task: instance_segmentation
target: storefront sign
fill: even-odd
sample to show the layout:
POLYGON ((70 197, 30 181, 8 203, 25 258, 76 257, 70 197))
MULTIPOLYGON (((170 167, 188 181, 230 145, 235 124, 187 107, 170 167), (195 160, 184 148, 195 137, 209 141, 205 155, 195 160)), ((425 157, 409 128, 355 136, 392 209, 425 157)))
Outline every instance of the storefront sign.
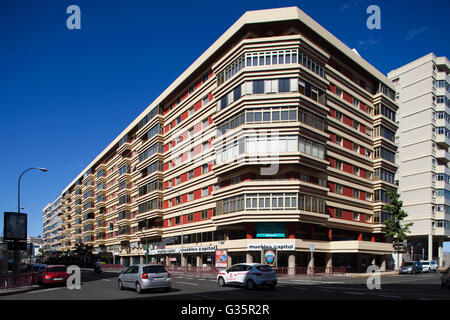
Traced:
POLYGON ((215 251, 216 263, 216 267, 222 267, 226 268, 228 265, 228 255, 227 250, 217 250, 215 251))
POLYGON ((256 223, 256 237, 259 238, 284 238, 285 236, 285 227, 284 223, 256 223))
MULTIPOLYGON (((211 252, 215 252, 217 247, 218 246, 202 246, 198 247, 183 247, 183 253, 198 253, 211 252)), ((170 254, 180 254, 181 252, 181 248, 172 248, 168 249, 159 249, 149 250, 149 255, 170 254)))
POLYGON ((266 244, 248 244, 247 250, 250 251, 259 251, 264 250, 275 249, 279 251, 291 251, 295 250, 295 243, 287 244, 286 244, 264 243, 266 244))

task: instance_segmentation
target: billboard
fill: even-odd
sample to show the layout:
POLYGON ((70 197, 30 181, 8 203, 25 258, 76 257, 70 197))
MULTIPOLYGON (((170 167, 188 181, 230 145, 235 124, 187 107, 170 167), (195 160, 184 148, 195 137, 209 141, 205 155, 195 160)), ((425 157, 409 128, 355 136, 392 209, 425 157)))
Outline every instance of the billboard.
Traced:
POLYGON ((277 250, 275 249, 262 249, 262 251, 263 263, 275 267, 277 266, 277 250))
POLYGON ((264 223, 266 222, 261 223, 257 222, 256 225, 256 237, 259 238, 284 238, 285 236, 285 227, 284 223, 272 223, 274 222, 264 223))
POLYGON ((215 251, 216 261, 216 267, 222 267, 227 268, 228 266, 228 257, 227 250, 217 250, 215 251))
POLYGON ((4 240, 27 240, 27 214, 22 213, 10 212, 4 212, 4 240))

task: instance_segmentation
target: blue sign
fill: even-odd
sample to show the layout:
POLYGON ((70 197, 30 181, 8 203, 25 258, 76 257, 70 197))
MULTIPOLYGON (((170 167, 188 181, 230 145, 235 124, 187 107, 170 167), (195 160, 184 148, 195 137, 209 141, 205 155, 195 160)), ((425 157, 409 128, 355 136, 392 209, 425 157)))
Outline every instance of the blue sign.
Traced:
POLYGON ((256 223, 256 237, 259 238, 284 238, 285 236, 285 227, 284 223, 256 223))

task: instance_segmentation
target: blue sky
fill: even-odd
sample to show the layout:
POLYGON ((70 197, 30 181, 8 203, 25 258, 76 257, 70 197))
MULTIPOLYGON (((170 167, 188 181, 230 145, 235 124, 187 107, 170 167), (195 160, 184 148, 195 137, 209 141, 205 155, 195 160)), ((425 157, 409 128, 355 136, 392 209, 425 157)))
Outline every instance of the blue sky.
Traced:
MULTIPOLYGON (((0 66, 1 150, 0 165, 5 169, 0 187, 0 211, 13 211, 17 210, 17 180, 22 170, 34 166, 48 167, 49 172, 30 171, 22 180, 21 205, 29 215, 29 233, 35 236, 42 233, 42 209, 48 202, 53 201, 70 182, 134 119, 224 32, 247 10, 297 6, 351 48, 356 48, 362 57, 385 74, 391 70, 429 53, 449 56, 448 25, 444 16, 438 13, 449 12, 450 4, 447 0, 428 0, 426 5, 420 1, 379 1, 375 0, 321 1, 304 1, 232 0, 216 2, 208 1, 139 1, 135 0, 97 1, 74 0, 63 1, 1 0, 0 5, 0 66), (66 25, 66 8, 73 3, 81 8, 81 30, 67 30, 66 25), (366 8, 374 3, 381 8, 381 30, 369 30, 366 26, 366 8)), ((3 222, 0 218, 1 231, 3 222)))

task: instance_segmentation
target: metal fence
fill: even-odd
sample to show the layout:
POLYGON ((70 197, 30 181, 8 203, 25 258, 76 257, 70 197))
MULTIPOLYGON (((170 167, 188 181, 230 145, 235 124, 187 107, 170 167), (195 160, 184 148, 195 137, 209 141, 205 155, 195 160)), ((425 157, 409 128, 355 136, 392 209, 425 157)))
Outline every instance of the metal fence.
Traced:
MULTIPOLYGON (((220 269, 215 267, 203 267, 183 266, 168 266, 170 267, 166 267, 169 272, 174 273, 190 274, 195 275, 216 275, 220 269)), ((219 268, 221 269, 226 269, 224 268, 219 268)))
POLYGON ((37 283, 37 273, 27 273, 25 274, 13 274, 5 276, 0 276, 0 289, 10 289, 23 288, 30 287, 34 284, 37 283))

